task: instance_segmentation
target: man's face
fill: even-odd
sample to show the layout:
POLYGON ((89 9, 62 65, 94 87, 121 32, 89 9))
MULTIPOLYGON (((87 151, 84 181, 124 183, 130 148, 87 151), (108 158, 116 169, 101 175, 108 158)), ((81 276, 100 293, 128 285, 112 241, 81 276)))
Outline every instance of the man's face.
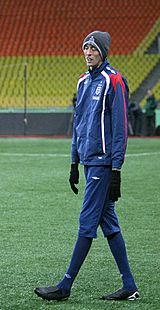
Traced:
POLYGON ((87 65, 91 69, 98 67, 102 64, 102 60, 100 55, 97 49, 93 46, 89 44, 86 44, 83 49, 84 55, 87 65))

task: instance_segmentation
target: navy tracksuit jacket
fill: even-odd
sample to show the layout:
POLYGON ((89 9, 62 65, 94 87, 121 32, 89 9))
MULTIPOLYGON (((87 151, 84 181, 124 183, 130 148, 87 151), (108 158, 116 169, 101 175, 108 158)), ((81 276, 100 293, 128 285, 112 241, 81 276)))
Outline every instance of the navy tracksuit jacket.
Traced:
POLYGON ((113 167, 111 168, 121 168, 124 160, 128 133, 127 115, 128 109, 128 95, 129 91, 126 79, 105 60, 100 67, 92 71, 89 71, 80 76, 77 87, 77 102, 75 110, 72 144, 72 162, 91 166, 108 165, 113 167))

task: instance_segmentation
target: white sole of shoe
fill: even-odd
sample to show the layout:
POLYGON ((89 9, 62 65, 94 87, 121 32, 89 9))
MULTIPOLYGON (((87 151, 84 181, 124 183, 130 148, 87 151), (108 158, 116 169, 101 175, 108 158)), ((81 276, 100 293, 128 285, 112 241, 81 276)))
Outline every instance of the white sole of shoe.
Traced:
POLYGON ((127 298, 129 301, 133 301, 137 299, 138 297, 139 299, 139 295, 140 296, 138 291, 135 291, 137 292, 133 292, 135 293, 133 294, 127 298))

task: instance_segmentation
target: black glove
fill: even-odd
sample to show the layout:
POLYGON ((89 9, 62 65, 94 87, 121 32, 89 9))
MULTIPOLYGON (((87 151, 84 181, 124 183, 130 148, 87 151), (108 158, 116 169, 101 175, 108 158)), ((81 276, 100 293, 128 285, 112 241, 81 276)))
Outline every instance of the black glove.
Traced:
POLYGON ((111 180, 110 182, 109 195, 109 199, 114 202, 119 200, 117 199, 121 197, 121 188, 120 190, 121 184, 121 172, 118 170, 112 170, 111 180))
POLYGON ((74 185, 79 183, 79 175, 78 164, 71 164, 70 176, 69 180, 71 188, 75 194, 78 194, 78 190, 77 187, 74 187, 76 186, 74 185))

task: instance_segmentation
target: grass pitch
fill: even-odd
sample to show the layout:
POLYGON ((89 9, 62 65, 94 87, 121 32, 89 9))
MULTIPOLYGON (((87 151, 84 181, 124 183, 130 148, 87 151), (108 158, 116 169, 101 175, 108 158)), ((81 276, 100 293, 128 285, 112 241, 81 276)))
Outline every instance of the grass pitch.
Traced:
POLYGON ((100 295, 112 292, 121 286, 121 280, 116 266, 106 243, 99 230, 98 239, 94 241, 90 252, 75 281, 70 299, 66 302, 47 302, 38 298, 33 291, 36 286, 45 286, 57 283, 63 275, 69 263, 73 248, 77 235, 78 219, 82 201, 85 182, 83 174, 83 167, 80 167, 80 173, 79 196, 74 195, 70 189, 68 179, 70 164, 70 153, 71 141, 67 139, 36 139, 32 138, 18 139, 0 139, 0 170, 1 174, 0 183, 0 262, 1 269, 0 284, 0 309, 22 310, 57 309, 80 310, 129 309, 158 310, 160 301, 159 286, 160 249, 159 245, 160 239, 159 227, 160 209, 160 196, 159 192, 160 180, 160 139, 129 139, 126 159, 122 172, 122 196, 117 205, 117 211, 125 240, 131 267, 141 294, 141 298, 135 302, 107 302, 99 300, 100 295))

